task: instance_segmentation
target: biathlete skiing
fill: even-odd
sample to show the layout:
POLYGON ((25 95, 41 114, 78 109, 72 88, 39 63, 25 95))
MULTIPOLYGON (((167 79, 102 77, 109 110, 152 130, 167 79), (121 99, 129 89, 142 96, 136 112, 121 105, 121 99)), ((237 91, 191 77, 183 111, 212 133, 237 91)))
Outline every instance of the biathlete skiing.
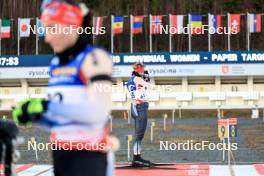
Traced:
POLYGON ((112 60, 109 54, 104 50, 93 46, 91 41, 92 39, 92 34, 79 33, 75 30, 69 31, 69 27, 74 28, 82 28, 91 27, 92 23, 92 15, 91 10, 84 5, 78 3, 73 0, 50 0, 43 2, 42 6, 41 19, 45 32, 45 41, 53 48, 55 55, 50 64, 50 77, 48 82, 47 95, 48 99, 30 99, 20 103, 13 112, 13 117, 16 121, 24 124, 33 121, 38 121, 50 129, 51 134, 50 138, 54 148, 56 148, 52 153, 55 176, 104 176, 113 175, 113 154, 110 150, 116 147, 117 141, 109 137, 109 133, 106 127, 111 105, 111 91, 107 91, 103 86, 112 86, 112 60), (67 30, 67 34, 62 32, 67 30))
POLYGON ((150 167, 154 165, 153 163, 148 160, 143 159, 141 156, 141 152, 142 148, 141 144, 145 133, 148 121, 148 109, 149 105, 147 95, 146 96, 147 89, 151 87, 150 80, 148 74, 148 73, 144 68, 144 64, 142 63, 135 63, 133 66, 133 70, 131 79, 127 82, 127 86, 129 91, 130 92, 132 101, 131 106, 131 115, 135 122, 135 131, 133 145, 133 154, 132 166, 135 167, 150 167))

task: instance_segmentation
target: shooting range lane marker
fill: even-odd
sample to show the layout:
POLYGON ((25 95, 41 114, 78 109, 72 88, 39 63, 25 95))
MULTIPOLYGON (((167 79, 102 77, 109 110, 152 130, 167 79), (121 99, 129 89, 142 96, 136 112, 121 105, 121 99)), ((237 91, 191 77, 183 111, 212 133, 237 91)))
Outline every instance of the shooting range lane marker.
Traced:
POLYGON ((217 114, 218 120, 221 119, 221 110, 219 106, 217 109, 217 114))
POLYGON ((128 124, 131 124, 131 111, 129 110, 127 110, 127 120, 128 124))
POLYGON ((154 133, 155 121, 153 121, 151 122, 151 126, 150 137, 151 143, 153 143, 154 137, 154 133))
MULTIPOLYGON (((224 163, 225 159, 225 148, 223 146, 222 156, 222 160, 224 163)), ((225 146, 225 142, 224 138, 222 139, 223 145, 224 146, 225 146)))
POLYGON ((221 119, 219 120, 218 121, 218 137, 221 139, 228 138, 228 120, 226 119, 221 119))
POLYGON ((113 129, 113 116, 111 115, 107 116, 109 117, 110 125, 110 130, 112 133, 113 129))
POLYGON ((179 105, 178 114, 179 112, 179 119, 183 118, 182 117, 181 105, 179 105))
POLYGON ((264 122, 264 108, 263 110, 263 115, 262 113, 263 118, 262 116, 262 122, 264 122))
POLYGON ((133 139, 132 135, 131 134, 126 136, 127 144, 127 161, 130 162, 130 143, 133 139))
POLYGON ((176 123, 175 122, 175 109, 173 109, 172 112, 172 124, 176 123))
MULTIPOLYGON (((35 150, 35 156, 37 162, 39 158, 38 157, 38 151, 37 146, 35 150)), ((32 143, 37 144, 36 139, 35 137, 31 137, 30 139, 32 143)))
MULTIPOLYGON (((237 137, 238 133, 238 129, 237 125, 238 121, 237 118, 230 118, 228 119, 219 119, 218 122, 218 136, 223 143, 223 146, 225 146, 225 140, 226 138, 228 142, 228 146, 230 146, 230 138, 237 137)), ((229 166, 231 166, 230 164, 231 154, 232 150, 228 147, 228 162, 229 166)), ((222 157, 222 161, 226 160, 225 159, 225 148, 223 148, 222 157)), ((234 161, 234 157, 233 155, 233 159, 234 161)))
POLYGON ((163 116, 163 123, 164 121, 163 126, 163 130, 166 131, 166 121, 168 117, 169 116, 165 113, 163 116))

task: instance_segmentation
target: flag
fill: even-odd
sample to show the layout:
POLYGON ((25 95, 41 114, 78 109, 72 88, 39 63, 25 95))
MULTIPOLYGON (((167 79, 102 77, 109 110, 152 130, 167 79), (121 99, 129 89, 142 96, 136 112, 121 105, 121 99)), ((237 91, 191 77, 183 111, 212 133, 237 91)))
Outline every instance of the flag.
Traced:
POLYGON ((94 17, 93 20, 93 26, 95 31, 95 35, 99 35, 100 33, 100 29, 101 29, 103 25, 103 21, 104 17, 94 17))
POLYGON ((249 26, 249 32, 253 33, 254 32, 261 32, 261 14, 249 14, 249 19, 248 17, 249 22, 248 20, 249 26))
POLYGON ((42 24, 41 20, 37 19, 37 36, 40 37, 40 38, 45 36, 45 30, 42 24))
POLYGON ((151 16, 151 34, 156 34, 161 33, 162 20, 162 16, 151 16))
POLYGON ((209 23, 208 21, 210 32, 214 31, 212 32, 217 33, 221 32, 221 27, 220 29, 221 25, 221 16, 219 15, 210 15, 210 13, 208 17, 209 21, 209 23))
POLYGON ((142 16, 133 16, 133 34, 136 34, 144 32, 143 31, 143 21, 144 17, 142 16))
POLYGON ((7 19, 2 19, 1 22, 2 20, 1 27, 1 36, 0 37, 3 38, 10 38, 11 37, 10 33, 11 29, 11 20, 7 19))
POLYGON ((171 22, 171 28, 176 30, 172 30, 176 32, 171 33, 173 34, 181 34, 183 31, 183 17, 185 16, 181 15, 171 15, 171 20, 170 18, 171 22))
POLYGON ((19 19, 19 31, 20 37, 29 37, 30 35, 30 19, 28 18, 21 18, 23 19, 19 19))
POLYGON ((192 34, 202 34, 202 16, 200 15, 191 15, 191 26, 192 34))
POLYGON ((229 17, 230 17, 229 21, 229 25, 228 25, 230 29, 228 30, 231 30, 231 33, 239 33, 240 31, 240 14, 230 14, 229 17))
POLYGON ((124 20, 123 16, 114 16, 113 25, 113 30, 114 34, 118 34, 123 32, 123 24, 124 20))

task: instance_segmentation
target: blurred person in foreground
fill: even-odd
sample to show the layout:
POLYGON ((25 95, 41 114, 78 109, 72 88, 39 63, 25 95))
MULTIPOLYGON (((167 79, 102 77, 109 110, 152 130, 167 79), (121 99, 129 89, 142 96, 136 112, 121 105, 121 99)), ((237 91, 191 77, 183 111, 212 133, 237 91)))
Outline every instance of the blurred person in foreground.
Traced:
POLYGON ((48 99, 30 99, 19 104, 17 108, 13 111, 13 116, 15 120, 21 123, 26 123, 30 121, 39 121, 50 129, 51 134, 50 139, 56 149, 52 152, 55 176, 100 176, 113 175, 113 149, 118 147, 118 142, 116 138, 110 138, 108 130, 106 126, 111 105, 111 91, 105 91, 104 86, 112 86, 112 81, 111 77, 112 71, 112 61, 110 56, 105 50, 98 48, 92 46, 92 34, 78 34, 76 30, 70 31, 69 27, 76 29, 90 27, 92 26, 92 13, 84 4, 80 4, 72 0, 51 0, 49 1, 44 1, 42 5, 41 21, 45 30, 45 40, 53 49, 56 54, 52 60, 50 66, 50 76, 47 89, 48 99))
POLYGON ((18 132, 18 129, 16 125, 13 121, 9 120, 3 120, 5 119, 1 120, 0 121, 0 163, 4 164, 3 165, 3 170, 4 176, 12 176, 16 175, 15 168, 13 164, 16 160, 19 156, 16 150, 15 145, 18 132))

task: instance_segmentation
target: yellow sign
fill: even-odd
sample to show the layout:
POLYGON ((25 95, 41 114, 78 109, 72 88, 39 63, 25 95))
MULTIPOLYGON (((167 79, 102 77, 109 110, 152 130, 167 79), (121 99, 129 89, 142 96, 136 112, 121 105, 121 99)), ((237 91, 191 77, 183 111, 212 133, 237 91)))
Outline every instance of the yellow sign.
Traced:
POLYGON ((229 127, 228 124, 228 119, 221 119, 219 120, 218 121, 218 137, 222 139, 224 138, 228 138, 229 127))
POLYGON ((218 137, 222 140, 224 138, 233 137, 237 137, 237 119, 235 118, 232 118, 228 119, 222 119, 218 120, 218 137))
POLYGON ((228 131, 229 129, 227 125, 218 125, 218 134, 219 138, 223 139, 224 138, 228 138, 228 131))

